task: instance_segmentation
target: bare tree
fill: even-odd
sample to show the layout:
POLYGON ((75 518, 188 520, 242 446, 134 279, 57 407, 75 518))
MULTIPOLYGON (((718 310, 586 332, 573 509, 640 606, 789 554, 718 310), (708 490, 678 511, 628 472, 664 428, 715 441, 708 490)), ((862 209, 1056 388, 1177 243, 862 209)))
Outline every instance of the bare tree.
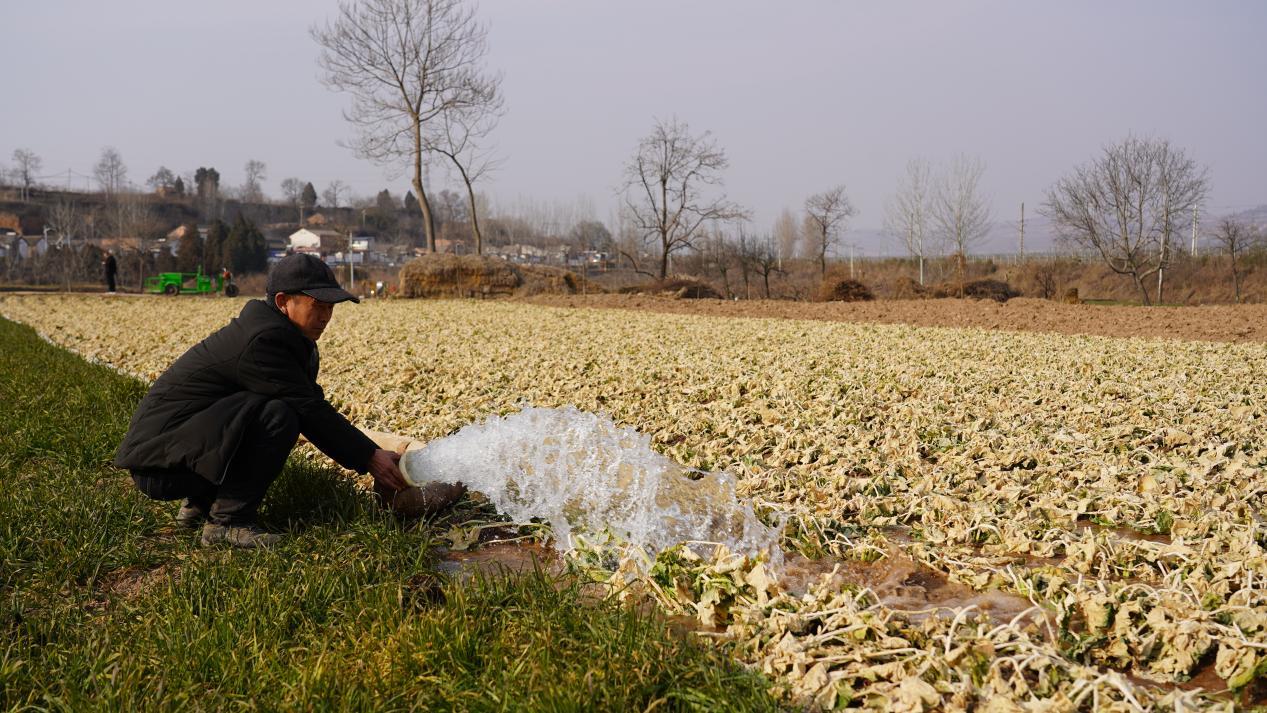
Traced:
POLYGON ((134 193, 119 193, 110 206, 110 222, 115 236, 130 242, 136 247, 138 271, 137 290, 143 290, 146 264, 149 257, 151 243, 156 226, 151 206, 144 196, 134 193))
POLYGON ((641 140, 635 154, 625 167, 624 196, 630 218, 645 242, 655 241, 659 248, 658 277, 663 280, 667 276, 670 257, 673 252, 692 247, 692 242, 705 221, 745 219, 747 213, 721 195, 710 197, 705 194, 708 186, 722 186, 721 172, 729 165, 724 152, 711 138, 709 131, 694 137, 685 123, 674 119, 667 122, 658 120, 651 134, 641 140))
POLYGON ((918 261, 919 285, 925 285, 925 261, 928 254, 927 243, 932 193, 931 169, 927 161, 921 158, 915 158, 908 162, 904 178, 900 180, 896 192, 886 201, 884 227, 886 233, 898 239, 912 257, 918 261))
POLYGON ((820 275, 825 278, 827 253, 839 238, 848 218, 856 215, 856 210, 846 195, 844 185, 839 185, 825 192, 810 196, 805 202, 807 237, 812 243, 815 255, 820 265, 820 275))
POLYGON ((1041 212, 1053 222, 1060 239, 1096 252, 1114 272, 1131 278, 1139 291, 1144 304, 1152 304, 1143 280, 1164 269, 1175 252, 1169 245, 1187 224, 1193 209, 1203 203, 1208 187, 1208 172, 1165 140, 1130 137, 1119 143, 1105 147, 1101 156, 1077 168, 1049 189, 1041 212))
POLYGON ((740 273, 740 279, 743 284, 743 298, 747 300, 751 299, 751 281, 753 274, 753 262, 745 257, 753 251, 754 238, 747 234, 741 226, 738 231, 738 239, 732 247, 732 251, 734 262, 740 273))
POLYGON ((73 201, 61 198, 48 210, 48 226, 57 236, 55 246, 62 252, 65 290, 69 292, 71 288, 71 281, 77 256, 79 252, 75 244, 75 239, 81 232, 84 222, 84 218, 77 204, 73 201))
POLYGON ((263 203, 265 199, 261 183, 267 179, 266 174, 267 168, 265 162, 254 159, 249 159, 244 166, 245 177, 241 198, 244 203, 263 203))
POLYGON ((761 276, 763 282, 764 294, 765 299, 771 299, 770 284, 770 275, 782 271, 779 267, 779 257, 775 242, 770 235, 756 237, 742 236, 739 257, 746 265, 745 273, 749 271, 761 276))
POLYGON ((800 226, 791 210, 784 208, 776 219, 773 228, 773 235, 781 269, 783 260, 791 260, 797 256, 801 235, 800 226))
POLYGON ((359 155, 384 165, 395 166, 407 159, 412 170, 412 188, 422 210, 427 249, 435 252, 435 225, 423 183, 425 136, 432 122, 451 112, 477 111, 497 98, 501 78, 486 76, 481 67, 486 51, 486 28, 476 21, 473 6, 460 0, 364 0, 340 3, 338 18, 322 27, 312 27, 311 34, 322 48, 319 60, 327 87, 352 94, 354 104, 344 117, 355 126, 358 136, 353 146, 359 155))
POLYGON ((146 181, 146 185, 153 191, 157 193, 166 193, 174 188, 176 180, 176 176, 171 170, 164 166, 160 166, 152 176, 146 181))
POLYGON ((729 282, 729 275, 737 259, 735 246, 727 239, 725 233, 715 224, 711 229, 704 231, 702 235, 702 263, 705 269, 716 273, 720 276, 726 299, 732 299, 734 295, 729 282))
POLYGON ((1241 302, 1239 263, 1244 254, 1262 245, 1262 237, 1255 228, 1230 218, 1224 218, 1219 223, 1214 235, 1216 242, 1229 256, 1236 304, 1241 302))
POLYGON ((342 204, 342 197, 348 193, 348 186, 341 180, 335 179, 329 183, 322 193, 322 199, 324 204, 332 209, 338 209, 342 204))
POLYGON ((295 177, 289 177, 282 180, 281 187, 285 203, 295 208, 298 212, 298 222, 303 223, 303 208, 302 201, 305 183, 303 180, 295 177))
POLYGON ((474 188, 474 183, 496 169, 499 163, 490 151, 481 146, 482 141, 491 133, 501 115, 501 97, 494 93, 484 105, 473 110, 447 112, 440 117, 437 130, 428 131, 426 149, 447 158, 460 175, 467 190, 469 215, 475 247, 475 254, 482 254, 483 238, 480 228, 474 188))
POLYGON ((931 205, 931 217, 940 237, 952 251, 955 260, 960 296, 962 296, 965 278, 965 263, 969 250, 986 236, 991 224, 991 211, 985 198, 977 190, 986 165, 979 159, 961 155, 954 158, 942 173, 937 182, 931 205))
POLYGON ((101 190, 109 197, 113 197, 125 188, 127 184, 127 169, 119 152, 113 147, 105 147, 102 152, 100 158, 94 169, 95 178, 101 190))
POLYGON ((629 209, 622 204, 616 212, 614 247, 617 254, 628 262, 630 268, 637 274, 655 278, 655 274, 645 267, 649 257, 646 251, 647 243, 644 235, 636 225, 629 209))
POLYGON ((24 202, 30 199, 31 188, 35 185, 36 177, 42 169, 42 159, 30 149, 19 148, 14 150, 12 157, 15 165, 13 171, 14 177, 21 187, 21 198, 24 202))

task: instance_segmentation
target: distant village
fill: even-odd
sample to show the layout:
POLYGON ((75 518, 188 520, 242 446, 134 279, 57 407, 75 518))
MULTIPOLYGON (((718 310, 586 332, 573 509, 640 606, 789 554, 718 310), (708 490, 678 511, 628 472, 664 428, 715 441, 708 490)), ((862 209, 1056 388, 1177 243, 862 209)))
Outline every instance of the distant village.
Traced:
MULTIPOLYGON (((316 254, 332 266, 352 264, 391 267, 399 266, 410 259, 428 253, 425 248, 382 241, 372 232, 359 228, 347 232, 330 227, 321 213, 308 217, 305 226, 296 229, 293 223, 263 225, 269 263, 291 253, 316 254)), ((547 247, 515 243, 485 247, 482 254, 520 264, 554 265, 577 269, 607 270, 614 267, 614 256, 609 251, 587 250, 564 244, 547 247)), ((58 234, 49 232, 48 226, 33 234, 25 233, 14 216, 0 213, 0 259, 24 260, 44 256, 58 241, 58 234)), ((163 237, 148 242, 145 247, 156 259, 165 254, 178 258, 181 240, 189 229, 185 224, 173 229, 163 237)), ((94 240, 91 244, 103 251, 112 250, 120 254, 138 251, 143 243, 137 238, 109 237, 94 240)), ((462 255, 470 252, 470 241, 439 238, 435 241, 437 253, 462 255)), ((198 225, 199 238, 206 241, 208 226, 198 225)))

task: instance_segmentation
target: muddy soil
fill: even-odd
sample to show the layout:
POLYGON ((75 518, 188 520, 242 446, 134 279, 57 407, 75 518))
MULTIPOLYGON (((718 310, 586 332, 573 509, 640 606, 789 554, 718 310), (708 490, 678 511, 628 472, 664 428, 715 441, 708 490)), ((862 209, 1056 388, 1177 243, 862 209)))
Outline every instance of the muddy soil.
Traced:
POLYGON ((625 309, 706 316, 792 319, 1047 332, 1076 335, 1153 338, 1222 342, 1267 342, 1267 304, 1158 307, 1118 306, 1059 303, 1041 299, 1017 298, 1004 303, 959 299, 891 300, 857 303, 814 303, 768 300, 734 301, 701 299, 693 300, 641 295, 604 294, 600 295, 540 295, 524 300, 531 303, 552 306, 607 309, 625 309))
POLYGON ((943 574, 922 565, 895 551, 890 551, 889 556, 873 562, 825 559, 812 560, 797 556, 788 557, 779 584, 793 594, 804 593, 813 584, 827 580, 831 590, 838 590, 848 585, 869 589, 880 603, 917 621, 930 616, 952 618, 969 607, 997 623, 1008 623, 1015 620, 1022 624, 1038 624, 1046 614, 1025 598, 995 590, 979 591, 951 581, 943 574))

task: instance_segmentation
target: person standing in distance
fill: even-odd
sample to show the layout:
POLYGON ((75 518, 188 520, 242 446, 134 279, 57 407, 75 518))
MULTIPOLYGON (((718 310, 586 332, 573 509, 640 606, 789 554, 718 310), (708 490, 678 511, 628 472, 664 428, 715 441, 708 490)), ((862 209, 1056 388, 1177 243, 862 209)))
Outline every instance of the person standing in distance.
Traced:
POLYGON ((201 545, 224 543, 247 549, 275 544, 281 536, 263 531, 256 522, 257 509, 301 434, 340 466, 373 476, 377 490, 393 493, 407 489, 396 453, 381 448, 346 419, 326 399, 316 380, 319 367, 317 342, 331 320, 336 303, 359 300, 339 286, 331 268, 314 255, 292 254, 275 263, 266 280, 266 299, 248 301, 238 317, 185 352, 154 383, 138 407, 114 460, 116 466, 130 471, 136 486, 148 497, 159 500, 185 499, 175 518, 179 525, 192 528, 202 523, 201 545))
POLYGON ((104 275, 107 287, 107 294, 113 294, 116 292, 116 278, 118 270, 117 261, 112 250, 108 250, 103 260, 103 264, 104 275))

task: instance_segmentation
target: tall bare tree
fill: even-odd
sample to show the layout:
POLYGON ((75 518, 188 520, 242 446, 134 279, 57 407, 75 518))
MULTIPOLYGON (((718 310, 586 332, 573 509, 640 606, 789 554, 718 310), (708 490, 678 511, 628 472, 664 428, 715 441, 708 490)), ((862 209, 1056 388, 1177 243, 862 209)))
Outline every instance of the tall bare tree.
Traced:
POLYGON ((469 215, 476 254, 482 254, 483 238, 480 227, 474 184, 497 168, 499 162, 486 147, 482 146, 483 142, 492 131, 501 115, 502 105, 500 96, 492 96, 486 104, 473 110, 447 112, 439 118, 438 125, 428 132, 426 143, 427 150, 446 157, 462 178, 467 193, 469 215))
POLYGON ((286 204, 295 208, 298 212, 298 221, 302 224, 304 211, 302 201, 305 184, 304 180, 294 177, 289 177, 282 180, 281 185, 282 194, 286 204))
POLYGON ((1048 190, 1041 212, 1051 220, 1060 239, 1097 253, 1114 272, 1132 278, 1144 304, 1152 304, 1143 280, 1165 268, 1175 252, 1170 244, 1189 223, 1193 209, 1203 203, 1208 187, 1208 170, 1199 166, 1182 151, 1165 140, 1130 137, 1104 149, 1102 155, 1076 168, 1073 173, 1062 178, 1048 190))
POLYGON ((1234 289, 1235 301, 1240 304, 1241 300, 1239 265, 1245 254, 1249 251, 1263 247, 1263 237, 1254 227, 1231 218, 1223 218, 1219 223, 1214 235, 1215 241, 1229 256, 1234 289))
POLYGON ((728 239, 724 231, 718 225, 714 225, 702 234, 703 247, 702 254, 704 267, 718 274, 721 280, 726 299, 733 299, 735 295, 729 282, 729 275, 738 261, 736 246, 728 239))
POLYGON ((931 218, 939 236, 952 252, 955 262, 960 296, 962 296, 965 278, 965 262, 970 249, 984 239, 989 230, 992 219, 988 202, 979 192, 979 184, 986 166, 980 159, 959 155, 943 170, 936 183, 931 204, 931 218))
POLYGON ((353 147, 360 156, 397 169, 404 160, 412 170, 411 186, 422 210, 427 249, 435 252, 435 224, 423 183, 426 135, 432 123, 452 112, 478 111, 497 99, 501 78, 484 74, 482 65, 486 50, 487 29, 476 20, 474 5, 462 0, 363 0, 340 3, 338 18, 310 31, 322 49, 319 60, 327 86, 351 94, 354 102, 345 116, 358 132, 353 147))
POLYGON ((925 261, 928 254, 928 245, 932 192, 932 178, 931 169, 927 161, 916 157, 908 162, 905 175, 899 182, 896 192, 885 202, 884 232, 898 240, 918 263, 919 285, 925 285, 925 261))
POLYGON ((13 175, 21 187, 21 198, 24 202, 30 199, 31 188, 35 185, 36 178, 42 168, 42 159, 30 149, 20 148, 14 150, 12 157, 14 164, 13 175))
POLYGON ((94 174, 99 187, 110 199, 125 188, 127 184, 127 169, 119 152, 113 147, 107 147, 102 150, 100 158, 94 169, 94 174))
POLYGON ((820 265, 820 275, 825 278, 827 254, 839 238, 840 234, 844 229, 848 219, 858 213, 847 196, 845 186, 839 185, 827 191, 810 196, 805 202, 807 237, 812 243, 815 255, 820 265))
POLYGON ((117 194, 110 206, 109 221, 114 235, 135 246, 136 250, 138 279, 137 290, 143 289, 146 265, 149 258, 151 245, 157 228, 151 204, 146 197, 135 193, 126 192, 117 194))
POLYGON ((797 257, 801 234, 800 226, 796 218, 790 209, 784 208, 776 219, 773 228, 773 235, 781 269, 783 260, 790 260, 797 257))
POLYGON ((725 221, 745 218, 747 213, 721 195, 707 196, 709 187, 723 185, 722 173, 729 164, 724 152, 713 140, 709 131, 697 136, 691 134, 688 125, 674 118, 666 122, 658 120, 652 132, 641 140, 634 155, 626 165, 623 192, 629 216, 645 242, 655 241, 659 248, 658 277, 663 280, 667 276, 670 258, 673 252, 692 247, 692 242, 706 221, 725 221))
POLYGON ((256 159, 249 159, 244 166, 245 180, 243 185, 241 198, 244 203, 262 203, 265 199, 261 183, 267 179, 266 173, 267 167, 264 162, 256 159))
POLYGON ((48 210, 48 228, 57 235, 55 245, 63 255, 64 283, 66 291, 70 291, 72 278, 80 251, 76 246, 75 241, 82 231, 84 217, 78 205, 72 200, 61 198, 48 210))
POLYGON ((332 209, 338 209, 342 204, 342 199, 348 192, 348 186, 342 180, 336 179, 331 181, 322 193, 322 198, 323 204, 332 209))

